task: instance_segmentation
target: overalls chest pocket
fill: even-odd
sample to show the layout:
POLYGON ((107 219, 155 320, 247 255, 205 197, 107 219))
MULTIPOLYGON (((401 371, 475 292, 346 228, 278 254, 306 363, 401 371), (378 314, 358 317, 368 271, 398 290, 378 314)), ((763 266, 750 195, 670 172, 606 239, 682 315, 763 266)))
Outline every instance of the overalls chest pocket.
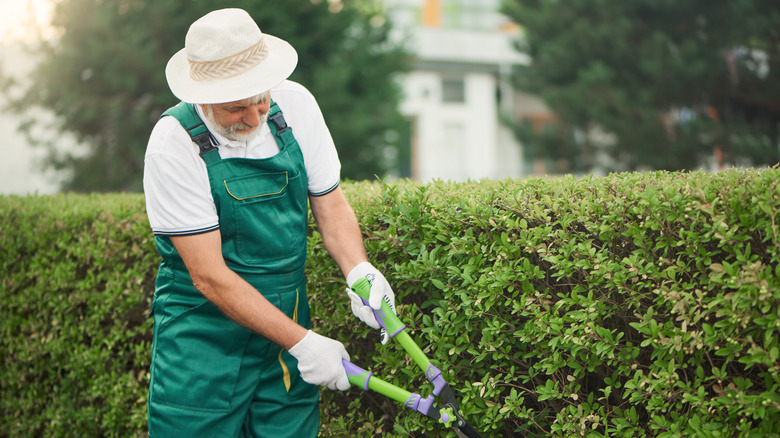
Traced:
POLYGON ((225 189, 231 202, 235 221, 235 252, 246 263, 252 265, 261 264, 265 262, 282 260, 295 255, 305 246, 307 234, 307 216, 300 212, 300 202, 296 200, 291 188, 297 186, 300 176, 286 171, 265 173, 256 173, 224 180, 225 189))

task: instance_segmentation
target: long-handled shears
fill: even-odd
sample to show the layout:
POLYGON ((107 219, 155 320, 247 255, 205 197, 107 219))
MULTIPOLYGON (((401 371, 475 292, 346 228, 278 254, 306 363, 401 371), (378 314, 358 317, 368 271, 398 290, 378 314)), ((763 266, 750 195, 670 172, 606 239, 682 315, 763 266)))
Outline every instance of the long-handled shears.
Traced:
MULTIPOLYGON (((452 427, 459 437, 472 438, 482 438, 475 428, 470 425, 460 414, 458 404, 452 389, 442 376, 441 370, 432 364, 425 354, 405 331, 406 327, 398 318, 387 303, 383 301, 380 311, 375 309, 374 313, 379 324, 387 330, 391 337, 397 340, 434 385, 433 394, 423 398, 418 393, 413 393, 378 378, 371 373, 345 360, 344 364, 350 383, 366 390, 372 390, 388 397, 443 424, 447 427, 452 427), (439 404, 435 400, 434 396, 439 396, 439 404)), ((367 305, 370 291, 370 283, 365 279, 360 279, 353 284, 352 289, 367 305)))

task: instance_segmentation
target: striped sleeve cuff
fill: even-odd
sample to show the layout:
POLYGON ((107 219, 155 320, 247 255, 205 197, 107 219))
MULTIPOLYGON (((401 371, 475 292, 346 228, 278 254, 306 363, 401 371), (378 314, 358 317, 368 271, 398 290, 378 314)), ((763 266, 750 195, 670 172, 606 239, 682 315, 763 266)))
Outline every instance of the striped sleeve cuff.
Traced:
POLYGON ((193 230, 173 231, 165 231, 153 230, 153 234, 156 236, 166 237, 175 236, 184 236, 201 234, 217 230, 220 228, 218 224, 211 226, 193 230))
POLYGON ((311 192, 310 190, 309 195, 312 196, 317 197, 325 195, 332 192, 333 191, 340 186, 340 181, 337 181, 334 185, 327 189, 322 191, 316 192, 311 192))

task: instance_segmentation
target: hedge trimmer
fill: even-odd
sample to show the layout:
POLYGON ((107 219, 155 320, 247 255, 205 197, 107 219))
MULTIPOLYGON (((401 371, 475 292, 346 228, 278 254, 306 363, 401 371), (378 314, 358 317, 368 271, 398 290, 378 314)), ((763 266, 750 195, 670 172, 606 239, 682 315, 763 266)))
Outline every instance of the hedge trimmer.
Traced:
MULTIPOLYGON (((452 389, 442 376, 441 370, 432 364, 427 357, 405 330, 406 326, 400 321, 387 303, 383 301, 380 310, 374 313, 379 324, 387 330, 391 337, 398 341, 415 362, 424 371, 426 378, 434 384, 433 394, 423 398, 418 393, 413 393, 378 378, 371 373, 345 360, 344 364, 350 383, 366 390, 373 390, 403 404, 411 409, 421 413, 433 419, 447 427, 453 428, 457 435, 462 438, 482 438, 475 428, 470 425, 460 414, 458 404, 452 389), (439 403, 435 400, 434 396, 439 396, 439 403)), ((365 279, 360 279, 353 284, 352 289, 367 305, 370 291, 370 283, 365 279)))

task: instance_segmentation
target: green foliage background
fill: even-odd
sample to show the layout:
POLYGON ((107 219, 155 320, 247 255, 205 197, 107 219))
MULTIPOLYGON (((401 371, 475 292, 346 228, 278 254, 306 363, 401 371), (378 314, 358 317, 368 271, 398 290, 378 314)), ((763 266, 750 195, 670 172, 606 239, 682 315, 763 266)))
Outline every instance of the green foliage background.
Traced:
POLYGON ((387 133, 405 129, 404 121, 397 109, 401 93, 394 76, 406 69, 406 52, 388 40, 389 26, 383 19, 379 4, 373 0, 346 0, 338 2, 299 0, 247 0, 228 2, 209 0, 133 0, 113 1, 91 0, 57 0, 52 24, 62 35, 37 49, 41 62, 30 77, 31 83, 22 93, 14 93, 9 110, 24 117, 22 126, 34 143, 48 148, 48 166, 70 170, 72 175, 62 189, 83 192, 141 191, 144 151, 153 125, 164 110, 179 102, 168 89, 164 73, 165 66, 171 56, 184 47, 186 33, 191 23, 212 10, 229 7, 246 9, 264 32, 288 40, 298 52, 300 62, 290 79, 305 85, 317 99, 338 149, 344 177, 357 180, 382 175, 397 164, 385 158, 385 148, 395 148, 398 136, 387 133), (74 152, 61 150, 60 132, 72 133, 87 148, 74 152), (40 108, 54 112, 56 119, 50 131, 41 130, 40 108))
POLYGON ((729 163, 738 158, 750 158, 754 163, 773 164, 780 160, 780 73, 780 3, 773 0, 595 0, 572 2, 532 0, 506 0, 502 11, 525 29, 524 40, 517 48, 531 57, 531 64, 517 69, 513 79, 518 88, 540 96, 560 119, 558 124, 536 134, 527 125, 515 125, 516 133, 525 144, 525 153, 531 157, 571 161, 568 170, 585 171, 594 167, 598 149, 606 151, 618 169, 631 170, 644 167, 668 170, 694 169, 719 146, 729 163), (574 133, 590 132, 595 126, 616 136, 614 144, 599 146, 591 139, 574 133))
MULTIPOLYGON (((393 285, 398 297, 398 312, 410 332, 457 391, 464 415, 488 437, 543 436, 771 437, 780 435, 780 236, 780 168, 719 173, 629 173, 605 177, 485 181, 466 183, 348 183, 343 186, 362 222, 369 254, 393 285)), ((0 436, 143 436, 151 331, 148 315, 157 261, 141 195, 0 196, 0 247, 3 251, 0 299, 0 436)), ((352 317, 337 267, 328 257, 312 224, 308 270, 315 329, 345 342, 354 362, 399 386, 429 394, 430 386, 398 345, 380 346, 376 333, 352 317)), ((322 390, 322 436, 454 436, 426 418, 373 393, 353 389, 345 393, 322 390)))

